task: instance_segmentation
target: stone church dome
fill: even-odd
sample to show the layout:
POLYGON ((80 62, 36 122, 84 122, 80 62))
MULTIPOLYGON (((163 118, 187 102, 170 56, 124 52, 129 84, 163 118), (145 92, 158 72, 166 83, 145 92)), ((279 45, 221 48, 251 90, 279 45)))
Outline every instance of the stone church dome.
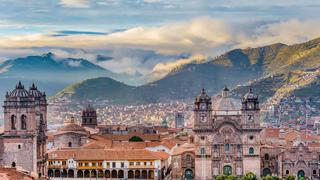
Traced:
POLYGON ((28 91, 27 91, 21 83, 20 80, 19 82, 15 89, 11 92, 10 91, 9 97, 28 97, 29 95, 28 91))
POLYGON ((222 92, 222 93, 221 97, 220 97, 214 101, 212 108, 212 109, 214 112, 214 114, 221 115, 226 114, 224 115, 240 114, 241 105, 240 100, 238 100, 234 99, 229 96, 229 89, 226 87, 225 87, 222 92))
POLYGON ((80 132, 78 131, 82 132, 86 132, 85 128, 81 127, 80 125, 76 124, 73 117, 72 116, 70 123, 69 123, 58 130, 61 131, 75 131, 80 132))
POLYGON ((34 97, 41 97, 42 95, 42 94, 37 88, 34 83, 33 83, 29 90, 29 94, 33 96, 34 97))

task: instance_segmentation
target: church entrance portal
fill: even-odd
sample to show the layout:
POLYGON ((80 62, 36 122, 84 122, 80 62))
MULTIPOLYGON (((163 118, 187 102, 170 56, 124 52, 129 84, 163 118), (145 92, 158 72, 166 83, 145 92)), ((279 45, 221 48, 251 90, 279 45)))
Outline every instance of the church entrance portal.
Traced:
POLYGON ((232 173, 232 167, 229 165, 225 165, 227 166, 224 166, 223 170, 223 174, 226 175, 231 175, 232 173))
POLYGON ((187 169, 185 172, 185 179, 189 180, 193 179, 193 171, 191 169, 187 169))

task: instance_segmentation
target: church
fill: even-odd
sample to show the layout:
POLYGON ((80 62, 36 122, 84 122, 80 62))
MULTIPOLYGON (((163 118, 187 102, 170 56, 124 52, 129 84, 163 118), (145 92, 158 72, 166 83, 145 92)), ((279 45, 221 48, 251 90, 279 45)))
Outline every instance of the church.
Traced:
POLYGON ((33 177, 42 177, 46 175, 46 164, 47 160, 46 153, 47 135, 46 137, 47 125, 47 104, 46 95, 44 92, 40 92, 34 84, 28 89, 27 89, 19 82, 11 92, 7 92, 3 106, 4 110, 4 132, 0 136, 1 155, 0 166, 9 167, 21 167, 24 171, 33 173, 33 177))
POLYGON ((229 89, 225 87, 220 98, 213 103, 204 90, 196 97, 194 109, 194 127, 195 159, 195 179, 210 179, 221 174, 241 176, 248 172, 254 172, 259 178, 260 174, 260 137, 259 135, 261 131, 259 113, 260 115, 259 102, 257 96, 254 95, 251 89, 243 98, 241 103, 241 107, 239 109, 239 102, 229 96, 229 89))

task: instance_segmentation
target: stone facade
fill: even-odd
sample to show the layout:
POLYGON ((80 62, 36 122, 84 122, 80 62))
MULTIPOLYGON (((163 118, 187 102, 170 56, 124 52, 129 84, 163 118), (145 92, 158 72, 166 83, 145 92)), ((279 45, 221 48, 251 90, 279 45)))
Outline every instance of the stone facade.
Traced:
POLYGON ((95 109, 90 105, 88 105, 82 112, 82 121, 81 126, 84 127, 96 128, 98 124, 97 119, 97 114, 95 109))
POLYGON ((47 158, 46 153, 46 147, 47 115, 47 105, 45 93, 40 92, 34 84, 30 87, 29 91, 25 89, 23 85, 20 82, 12 92, 6 94, 4 105, 4 134, 2 135, 3 143, 3 152, 1 164, 5 166, 14 167, 18 166, 30 172, 36 173, 40 176, 46 176, 46 162, 47 158))
POLYGON ((253 95, 252 90, 242 99, 242 108, 237 108, 236 100, 229 97, 229 91, 226 87, 222 93, 221 97, 212 105, 211 98, 202 90, 201 94, 196 98, 194 111, 195 115, 194 129, 195 139, 195 173, 195 179, 212 179, 221 174, 227 174, 241 176, 248 172, 253 172, 259 176, 260 174, 260 141, 259 134, 261 130, 260 125, 259 110, 259 103, 257 97, 253 95))

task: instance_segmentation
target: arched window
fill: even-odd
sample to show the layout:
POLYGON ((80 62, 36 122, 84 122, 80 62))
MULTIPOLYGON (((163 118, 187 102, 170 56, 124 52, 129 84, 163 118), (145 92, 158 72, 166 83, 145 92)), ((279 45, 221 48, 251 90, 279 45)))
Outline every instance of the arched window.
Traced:
POLYGON ((16 163, 14 162, 13 161, 11 167, 14 167, 12 168, 16 167, 16 163))
POLYGON ((188 161, 191 161, 191 155, 188 154, 186 157, 187 162, 188 161))
POLYGON ((229 144, 225 144, 225 151, 228 152, 229 152, 230 146, 229 144))
POLYGON ((72 142, 68 142, 68 147, 72 147, 72 142))
POLYGON ((11 117, 11 129, 14 130, 17 128, 15 126, 16 122, 16 117, 17 116, 13 115, 11 117))
POLYGON ((269 160, 269 154, 266 153, 264 157, 265 160, 269 160))
POLYGON ((238 143, 237 148, 238 152, 241 152, 241 145, 239 144, 238 143))
POLYGON ((24 115, 22 115, 21 118, 21 128, 22 130, 26 130, 27 128, 27 122, 26 121, 27 117, 24 115))
POLYGON ((201 148, 201 155, 205 155, 206 151, 205 153, 205 148, 203 148, 205 147, 201 148))
POLYGON ((254 149, 255 148, 251 147, 249 149, 249 155, 253 155, 254 153, 254 149))

